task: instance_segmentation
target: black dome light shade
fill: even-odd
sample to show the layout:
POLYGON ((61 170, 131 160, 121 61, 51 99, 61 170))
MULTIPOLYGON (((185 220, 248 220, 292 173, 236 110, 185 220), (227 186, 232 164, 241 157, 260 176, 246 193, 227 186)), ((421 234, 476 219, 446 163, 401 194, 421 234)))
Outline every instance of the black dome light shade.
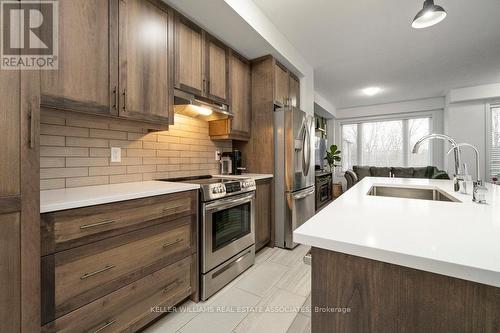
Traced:
POLYGON ((434 0, 425 0, 424 2, 423 9, 418 12, 414 19, 412 23, 412 27, 417 29, 426 28, 434 25, 440 22, 445 18, 447 14, 443 7, 434 4, 434 0))

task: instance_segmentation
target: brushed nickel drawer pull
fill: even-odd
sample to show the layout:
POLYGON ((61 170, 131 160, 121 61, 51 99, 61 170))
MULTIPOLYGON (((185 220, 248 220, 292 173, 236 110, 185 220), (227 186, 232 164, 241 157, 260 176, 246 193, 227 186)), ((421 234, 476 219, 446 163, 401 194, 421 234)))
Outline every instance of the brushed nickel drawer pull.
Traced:
POLYGON ((109 270, 115 267, 115 265, 107 265, 107 266, 101 269, 90 273, 86 273, 79 278, 82 280, 84 280, 85 279, 101 273, 109 270))
POLYGON ((167 293, 174 287, 181 282, 177 280, 175 280, 175 281, 167 285, 162 291, 163 293, 167 293))
POLYGON ((174 240, 176 241, 164 243, 162 246, 164 247, 162 248, 166 248, 170 246, 174 245, 183 241, 185 239, 181 238, 177 238, 179 239, 174 240))
POLYGON ((116 221, 114 220, 106 220, 104 221, 91 224, 88 224, 82 225, 80 227, 81 230, 89 228, 96 227, 113 223, 116 221))
POLYGON ((117 321, 115 320, 111 320, 113 321, 106 321, 104 325, 93 332, 96 333, 100 332, 102 331, 108 327, 112 325, 117 321))

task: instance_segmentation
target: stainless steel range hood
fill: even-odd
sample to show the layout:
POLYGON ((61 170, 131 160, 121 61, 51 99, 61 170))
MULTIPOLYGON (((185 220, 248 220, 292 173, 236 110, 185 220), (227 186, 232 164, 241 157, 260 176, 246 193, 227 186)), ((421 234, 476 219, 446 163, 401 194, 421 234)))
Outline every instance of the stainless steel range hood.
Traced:
POLYGON ((214 102, 204 98, 174 88, 174 112, 180 114, 195 118, 201 119, 209 121, 214 120, 226 119, 233 116, 226 104, 214 102))

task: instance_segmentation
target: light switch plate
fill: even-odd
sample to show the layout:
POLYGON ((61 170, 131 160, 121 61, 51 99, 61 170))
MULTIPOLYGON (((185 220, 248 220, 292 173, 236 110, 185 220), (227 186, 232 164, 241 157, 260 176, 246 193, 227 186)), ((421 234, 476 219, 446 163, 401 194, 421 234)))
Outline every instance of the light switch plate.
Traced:
POLYGON ((215 159, 216 161, 220 161, 221 157, 221 152, 218 150, 216 150, 215 153, 215 159))
POLYGON ((111 147, 111 162, 121 162, 121 148, 117 147, 111 147))

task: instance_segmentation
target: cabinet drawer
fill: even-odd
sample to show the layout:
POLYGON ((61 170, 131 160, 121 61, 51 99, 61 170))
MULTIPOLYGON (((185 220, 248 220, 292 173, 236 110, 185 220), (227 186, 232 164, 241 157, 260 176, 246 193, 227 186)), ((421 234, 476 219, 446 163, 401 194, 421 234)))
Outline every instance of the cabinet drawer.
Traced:
POLYGON ((159 306, 161 310, 177 304, 191 294, 195 281, 191 280, 191 269, 195 258, 188 257, 164 268, 88 304, 44 326, 41 332, 102 332, 135 331, 154 318, 162 314, 160 311, 156 312, 151 311, 154 307, 159 306))
POLYGON ((196 214, 197 200, 196 191, 188 191, 169 195, 165 195, 121 202, 43 214, 41 223, 42 243, 42 255, 64 250, 85 244, 140 228, 191 214, 196 214))
POLYGON ((194 253, 196 250, 194 226, 196 221, 195 217, 184 217, 177 220, 154 226, 104 240, 84 246, 50 255, 42 259, 42 288, 44 296, 43 306, 47 310, 43 314, 44 323, 50 321, 146 275, 194 253))

